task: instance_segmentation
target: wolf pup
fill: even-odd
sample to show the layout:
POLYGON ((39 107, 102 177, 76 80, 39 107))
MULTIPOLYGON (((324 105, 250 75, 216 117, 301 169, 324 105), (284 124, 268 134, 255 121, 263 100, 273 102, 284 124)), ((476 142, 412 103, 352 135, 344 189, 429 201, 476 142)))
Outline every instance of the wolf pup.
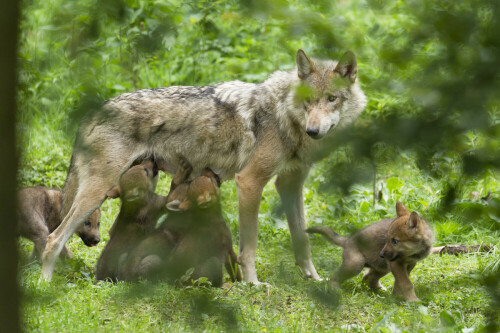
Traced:
POLYGON ((166 198, 155 194, 157 179, 157 170, 155 164, 152 160, 147 160, 138 165, 134 166, 122 175, 119 185, 108 192, 108 197, 120 197, 122 202, 120 211, 112 227, 112 232, 110 232, 110 239, 102 252, 97 264, 96 277, 97 280, 105 280, 118 281, 120 268, 130 251, 153 231, 156 225, 157 219, 164 213, 163 209, 166 203, 166 198))
MULTIPOLYGON (((43 254, 49 234, 57 228, 61 224, 61 219, 60 215, 62 202, 62 192, 59 190, 39 186, 24 188, 18 191, 18 231, 20 236, 30 239, 34 244, 34 248, 30 258, 34 259, 39 258, 43 254)), ((100 239, 99 229, 100 225, 100 210, 96 209, 83 224, 79 226, 75 232, 88 247, 98 245, 100 239)), ((72 257, 71 251, 64 246, 62 254, 68 258, 72 257)))
MULTIPOLYGON (((201 277, 206 277, 212 286, 218 287, 222 286, 222 271, 224 264, 232 281, 241 281, 241 275, 233 248, 231 233, 222 215, 220 199, 219 179, 211 170, 206 169, 200 177, 196 177, 189 185, 182 200, 182 194, 175 194, 168 200, 173 200, 166 206, 171 210, 179 210, 178 214, 172 213, 164 223, 165 227, 179 237, 177 243, 170 256, 169 264, 175 275, 180 276, 190 268, 195 268, 190 279, 197 279, 201 277)), ((184 190, 179 187, 179 191, 184 190)))
MULTIPOLYGON (((237 265, 237 257, 233 250, 231 233, 223 218, 219 200, 220 194, 218 177, 210 170, 206 169, 202 175, 189 182, 184 182, 171 190, 168 196, 167 207, 170 211, 166 219, 157 230, 137 246, 127 260, 125 279, 134 280, 140 277, 160 277, 165 276, 174 280, 180 278, 192 267, 193 271, 189 278, 196 279, 205 276, 212 286, 218 287, 222 285, 222 268, 224 264, 232 281, 241 281, 241 273, 237 265), (174 240, 175 246, 171 248, 172 241, 164 235, 168 235, 174 240)), ((185 170, 189 176, 190 169, 185 170)))
POLYGON ((395 281, 393 293, 402 296, 406 301, 418 302, 419 300, 415 294, 413 286, 409 277, 410 273, 418 261, 424 259, 430 253, 434 239, 432 230, 426 222, 415 212, 410 213, 402 203, 398 202, 396 206, 397 218, 383 220, 359 230, 348 238, 340 236, 329 228, 320 226, 308 228, 305 232, 312 233, 319 233, 325 236, 331 243, 343 247, 343 261, 341 266, 333 276, 330 283, 332 287, 337 287, 346 280, 360 273, 364 267, 369 267, 368 271, 363 278, 372 289, 384 289, 379 280, 390 271, 394 274, 395 281))
POLYGON ((105 200, 107 191, 119 182, 120 177, 139 156, 150 156, 165 160, 169 172, 175 172, 179 163, 179 155, 188 156, 193 167, 192 178, 199 176, 207 166, 224 180, 235 177, 239 202, 240 244, 239 262, 242 266, 245 281, 259 284, 255 267, 259 207, 263 189, 267 182, 277 174, 276 187, 284 206, 291 234, 296 263, 307 277, 319 279, 311 258, 309 241, 306 234, 302 191, 303 183, 313 162, 311 155, 327 149, 331 141, 323 139, 334 135, 337 130, 350 124, 358 117, 366 104, 366 99, 357 81, 357 63, 354 54, 348 51, 337 61, 311 59, 300 49, 296 56, 296 68, 290 71, 277 71, 262 83, 257 84, 234 81, 199 87, 176 86, 139 90, 114 97, 95 110, 90 110, 80 124, 65 185, 62 213, 64 217, 63 223, 50 235, 43 259, 42 278, 51 280, 55 259, 72 232, 105 200))

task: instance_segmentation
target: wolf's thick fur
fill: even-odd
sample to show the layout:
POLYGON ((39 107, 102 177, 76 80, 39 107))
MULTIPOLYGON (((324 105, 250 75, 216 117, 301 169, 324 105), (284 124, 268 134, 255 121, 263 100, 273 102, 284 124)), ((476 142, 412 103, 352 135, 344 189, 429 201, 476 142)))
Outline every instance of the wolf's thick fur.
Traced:
MULTIPOLYGON (((31 257, 34 259, 41 256, 45 248, 48 236, 52 232, 60 225, 61 221, 60 215, 63 195, 60 190, 38 186, 25 188, 18 190, 18 228, 20 236, 30 239, 34 244, 34 248, 31 257)), ((100 226, 100 210, 98 209, 91 214, 86 222, 78 227, 75 233, 78 235, 87 246, 95 246, 100 240, 99 228, 100 226)), ((67 257, 72 257, 71 252, 64 245, 62 253, 67 257)))
POLYGON ((425 221, 414 212, 410 213, 399 201, 396 206, 397 210, 397 218, 382 220, 358 231, 348 238, 340 236, 329 228, 321 226, 312 227, 307 229, 307 233, 319 233, 325 236, 330 242, 343 248, 343 261, 341 266, 331 279, 331 286, 337 287, 346 280, 360 273, 364 267, 369 267, 368 271, 363 277, 372 289, 383 289, 379 279, 391 271, 395 278, 393 293, 402 296, 408 301, 419 301, 415 294, 414 289, 409 277, 410 273, 418 261, 424 259, 431 251, 434 238, 432 231, 425 221))
POLYGON ((50 237, 44 256, 42 275, 45 279, 51 279, 55 259, 72 231, 95 209, 105 200, 107 191, 117 183, 121 174, 127 170, 134 161, 142 156, 151 156, 166 161, 166 169, 175 172, 180 155, 188 157, 193 167, 193 177, 198 176, 207 166, 223 179, 235 177, 238 190, 240 225, 240 261, 246 281, 258 283, 254 261, 257 242, 257 216, 263 188, 273 175, 277 175, 276 186, 284 204, 291 233, 297 263, 308 277, 319 278, 312 263, 308 239, 305 233, 302 186, 312 162, 308 155, 320 148, 322 141, 314 140, 334 133, 334 129, 348 125, 356 119, 366 104, 365 97, 357 82, 357 66, 354 54, 350 51, 345 53, 339 62, 312 60, 302 51, 297 52, 297 69, 288 72, 276 71, 264 82, 257 84, 234 81, 199 87, 170 87, 140 90, 123 94, 109 100, 97 111, 88 115, 81 123, 75 144, 70 168, 64 189, 63 223, 50 237), (304 99, 298 97, 296 88, 302 85, 311 93, 304 99))

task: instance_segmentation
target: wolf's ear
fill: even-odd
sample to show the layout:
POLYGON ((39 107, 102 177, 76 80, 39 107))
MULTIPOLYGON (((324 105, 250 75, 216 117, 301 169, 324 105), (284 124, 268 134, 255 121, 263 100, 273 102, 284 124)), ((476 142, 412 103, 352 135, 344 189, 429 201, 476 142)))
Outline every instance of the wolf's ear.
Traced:
POLYGON ((314 72, 315 68, 314 62, 309 58, 307 56, 303 50, 299 49, 296 56, 296 63, 297 65, 298 75, 300 79, 304 79, 313 72, 314 72))
POLYGON ((407 222, 408 227, 411 228, 416 228, 418 226, 419 218, 418 214, 416 212, 412 212, 407 222))
POLYGON ((348 78, 353 82, 356 80, 357 76, 357 63, 356 58, 353 52, 352 51, 348 51, 343 54, 343 55, 339 61, 335 69, 335 71, 339 73, 342 77, 348 78))
POLYGON ((109 190, 108 191, 106 194, 107 197, 112 198, 116 198, 120 197, 120 191, 119 186, 115 186, 109 190))
POLYGON ((410 213, 407 209, 402 203, 398 201, 396 204, 396 208, 397 216, 399 217, 407 215, 411 214, 410 213))

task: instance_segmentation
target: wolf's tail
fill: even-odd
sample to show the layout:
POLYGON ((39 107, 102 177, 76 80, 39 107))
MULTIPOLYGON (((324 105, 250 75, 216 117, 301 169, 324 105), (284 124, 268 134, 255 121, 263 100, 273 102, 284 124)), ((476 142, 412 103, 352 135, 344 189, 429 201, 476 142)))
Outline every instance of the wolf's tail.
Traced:
POLYGON ((339 246, 344 247, 347 238, 339 235, 334 231, 331 229, 327 227, 319 226, 315 226, 307 229, 306 230, 307 233, 317 233, 321 234, 326 237, 328 241, 329 241, 333 244, 339 246))

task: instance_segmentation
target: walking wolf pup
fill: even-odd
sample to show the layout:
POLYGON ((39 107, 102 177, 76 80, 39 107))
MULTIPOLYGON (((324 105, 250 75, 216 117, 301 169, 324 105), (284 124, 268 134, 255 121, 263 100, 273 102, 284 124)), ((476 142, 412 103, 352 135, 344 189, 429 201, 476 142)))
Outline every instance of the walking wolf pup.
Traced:
POLYGON ((393 293, 401 296, 408 301, 419 301, 415 294, 414 289, 409 277, 410 273, 418 261, 423 259, 429 255, 434 239, 432 231, 425 221, 415 212, 410 213, 402 203, 396 203, 397 217, 394 219, 386 219, 373 224, 358 231, 348 238, 340 236, 329 228, 320 226, 311 227, 305 230, 309 233, 319 233, 326 237, 330 242, 343 248, 343 261, 341 266, 332 278, 330 283, 332 287, 337 287, 346 280, 360 273, 364 267, 369 267, 368 271, 363 277, 372 289, 385 289, 380 283, 379 279, 391 271, 395 278, 393 293))
POLYGON ((255 269, 258 212, 263 188, 273 175, 277 175, 276 187, 284 206, 291 234, 296 261, 306 277, 319 279, 311 259, 309 241, 304 231, 305 225, 302 190, 303 183, 313 162, 309 156, 317 149, 325 148, 326 141, 320 139, 353 122, 365 107, 366 99, 357 82, 357 65, 355 55, 348 50, 338 62, 313 60, 300 49, 296 57, 296 69, 289 71, 276 71, 260 84, 233 81, 198 87, 176 86, 141 90, 123 94, 109 100, 82 120, 77 135, 70 167, 64 188, 63 222, 49 237, 43 260, 42 277, 51 280, 55 260, 70 235, 105 199, 107 191, 118 183, 120 177, 137 158, 150 156, 166 161, 164 169, 173 173, 177 168, 179 156, 188 156, 193 167, 192 178, 200 175, 205 168, 209 168, 223 180, 235 177, 239 202, 240 237, 239 258, 245 281, 259 283, 255 269), (305 97, 298 90, 308 92, 305 97))

